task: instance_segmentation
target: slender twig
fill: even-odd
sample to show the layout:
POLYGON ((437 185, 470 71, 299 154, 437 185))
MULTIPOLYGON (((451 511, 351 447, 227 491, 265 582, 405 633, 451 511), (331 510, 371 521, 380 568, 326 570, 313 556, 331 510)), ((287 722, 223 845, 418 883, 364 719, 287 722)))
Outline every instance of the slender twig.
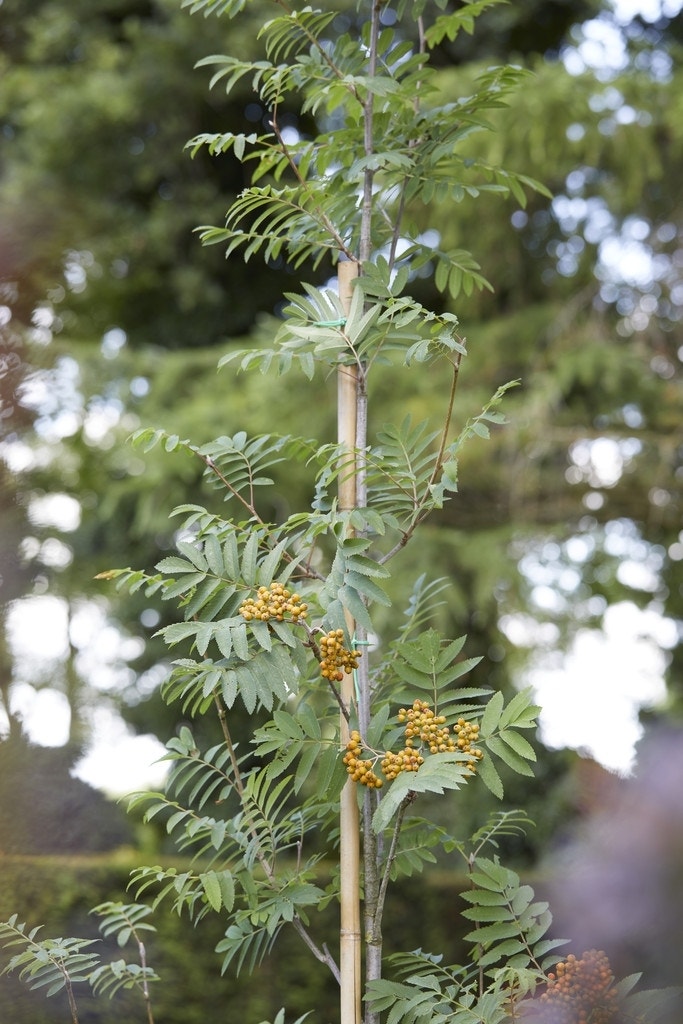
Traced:
MULTIPOLYGON (((372 228, 374 171, 371 166, 366 166, 363 177, 359 250, 359 260, 361 264, 370 258, 372 250, 372 228)), ((371 80, 376 74, 382 0, 375 0, 371 18, 368 63, 368 76, 371 80)), ((374 150, 374 95, 371 87, 363 104, 363 147, 366 158, 372 157, 374 150)))
POLYGON ((452 376, 445 422, 442 432, 440 446, 434 468, 428 486, 428 488, 435 483, 442 465, 452 418, 460 366, 462 357, 459 352, 452 362, 452 376))
MULTIPOLYGON (((297 25, 309 41, 318 51, 335 76, 342 81, 350 93, 354 98, 358 98, 357 90, 353 84, 345 80, 344 72, 334 63, 326 49, 322 46, 318 37, 308 30, 306 26, 299 21, 297 25)), ((294 13, 292 8, 282 0, 274 0, 290 17, 294 13)))
MULTIPOLYGON (((309 182, 302 176, 297 164, 290 152, 281 132, 277 120, 277 108, 273 107, 270 119, 270 124, 281 148, 282 152, 294 174, 301 189, 309 195, 313 195, 309 182)), ((331 237, 335 247, 349 259, 354 259, 353 254, 344 241, 332 222, 322 208, 316 203, 315 209, 306 211, 311 217, 315 216, 331 237)))
POLYGON ((137 942, 142 970, 142 989, 147 1015, 148 1024, 154 1024, 154 1020, 152 1010, 151 999, 146 972, 147 971, 146 952, 144 944, 138 935, 134 928, 132 928, 132 934, 137 942))
MULTIPOLYGON (((215 694, 214 699, 221 728, 232 768, 233 777, 230 781, 239 797, 244 811, 248 815, 247 803, 245 799, 245 788, 234 747, 228 726, 226 710, 219 697, 215 694)), ((339 985, 340 982, 340 971, 334 959, 326 947, 320 948, 310 935, 299 916, 295 914, 291 923, 297 933, 318 961, 327 965, 339 985)), ((254 841, 256 857, 271 888, 279 890, 275 873, 272 865, 262 850, 258 832, 253 822, 247 816, 249 831, 254 841)))
POLYGON ((218 478, 230 492, 244 507, 257 522, 262 525, 266 525, 256 510, 253 503, 253 489, 250 490, 251 502, 242 496, 239 490, 234 487, 220 470, 213 459, 198 452, 195 452, 201 460, 218 478))
POLYGON ((453 371, 445 422, 441 435, 440 443, 433 470, 413 519, 394 546, 377 560, 380 564, 384 564, 404 548, 414 534, 417 528, 424 520, 431 510, 426 507, 431 488, 434 484, 442 467, 453 412, 461 359, 461 355, 459 353, 451 363, 453 371))
POLYGON ((385 901, 390 879, 390 874, 396 855, 400 834, 407 809, 414 799, 414 794, 408 793, 402 802, 398 810, 393 829, 391 842, 384 868, 377 902, 376 913, 377 923, 381 924, 385 901))
POLYGON ((72 984, 66 968, 62 967, 61 969, 65 979, 65 987, 72 1019, 72 1024, 79 1024, 79 1020, 77 1010, 72 984))

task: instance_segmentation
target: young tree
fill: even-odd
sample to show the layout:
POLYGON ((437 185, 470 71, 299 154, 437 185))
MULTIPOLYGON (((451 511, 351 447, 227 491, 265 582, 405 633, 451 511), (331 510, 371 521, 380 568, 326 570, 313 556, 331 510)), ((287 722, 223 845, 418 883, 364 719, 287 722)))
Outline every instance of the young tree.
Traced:
MULTIPOLYGON (((201 134, 190 143, 193 152, 232 153, 251 170, 250 183, 232 204, 225 227, 203 227, 202 240, 269 261, 337 267, 337 283, 289 294, 274 345, 227 355, 223 364, 284 374, 300 370, 329 402, 328 377, 337 380, 338 437, 324 444, 278 430, 249 437, 241 431, 201 446, 153 428, 137 432, 136 444, 189 453, 229 507, 227 515, 193 503, 178 507, 177 553, 160 561, 155 576, 131 569, 104 573, 126 587, 177 602, 183 618, 161 630, 168 646, 187 645, 163 691, 166 699, 191 717, 218 716, 220 741, 202 749, 186 725, 168 745, 169 777, 165 792, 134 797, 148 818, 167 814, 167 830, 189 862, 185 869, 144 866, 132 873, 136 894, 153 893, 153 906, 167 900, 196 924, 209 913, 224 914, 223 967, 252 968, 269 952, 282 928, 290 925, 339 983, 341 1024, 373 1024, 389 1009, 389 1022, 453 1019, 463 1024, 517 1020, 540 1005, 531 999, 559 942, 547 937, 551 912, 496 856, 498 840, 527 824, 522 812, 497 813, 470 837, 434 824, 432 797, 456 802, 464 786, 481 785, 502 796, 498 763, 527 776, 536 754, 523 732, 534 727, 536 709, 525 691, 505 703, 502 693, 461 683, 477 659, 463 656, 466 638, 443 638, 433 625, 436 606, 447 598, 448 581, 419 576, 402 615, 396 614, 392 568, 429 516, 457 494, 460 449, 503 421, 497 407, 511 383, 503 381, 482 410, 458 423, 456 394, 467 346, 454 313, 426 308, 407 291, 418 275, 431 272, 440 291, 453 297, 489 286, 473 256, 462 248, 441 251, 428 223, 429 201, 473 202, 486 191, 514 197, 521 206, 540 183, 478 156, 471 139, 490 129, 486 112, 502 107, 526 72, 512 65, 492 67, 476 78, 467 96, 443 98, 428 59, 441 40, 472 31, 476 17, 497 0, 478 0, 450 12, 447 0, 369 0, 338 22, 338 13, 276 2, 277 13, 260 27, 263 57, 212 56, 202 61, 229 90, 247 76, 269 118, 263 132, 201 134), (440 854, 455 854, 470 876, 463 932, 471 951, 466 963, 443 967, 438 956, 417 950, 394 956, 395 977, 386 978, 382 920, 392 879, 422 872, 440 854), (435 421, 414 423, 402 407, 395 422, 372 429, 369 416, 374 378, 399 373, 433 375, 435 421), (310 509, 276 516, 271 473, 278 467, 308 466, 313 496, 310 509), (314 911, 339 900, 339 954, 317 930, 314 911), (320 129, 311 139, 287 126, 286 112, 294 106, 317 121, 320 129), (233 731, 234 708, 268 717, 240 741, 233 731), (338 848, 338 868, 327 889, 321 885, 321 861, 338 848)), ((10 963, 39 984, 48 976, 54 990, 67 986, 73 1020, 77 1020, 70 965, 103 992, 137 984, 152 1021, 144 947, 136 966, 100 965, 81 939, 46 946, 13 917, 0 934, 23 950, 10 963)), ((564 965, 545 991, 541 1013, 563 1001, 609 1020, 630 984, 617 988, 604 956, 594 951, 564 965)), ((105 927, 139 943, 140 906, 105 905, 105 927)), ((235 18, 252 5, 246 0, 187 0, 192 11, 235 18)))

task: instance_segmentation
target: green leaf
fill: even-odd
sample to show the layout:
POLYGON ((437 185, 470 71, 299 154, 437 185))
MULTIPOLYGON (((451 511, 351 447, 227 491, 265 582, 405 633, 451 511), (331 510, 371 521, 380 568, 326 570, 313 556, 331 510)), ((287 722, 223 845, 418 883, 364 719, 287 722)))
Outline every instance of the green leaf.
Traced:
POLYGON ((503 708, 504 700, 502 692, 499 691, 494 693, 486 706, 480 725, 480 734, 482 739, 486 739, 497 729, 499 721, 503 708))
POLYGON ((341 603, 343 607, 349 611, 354 620, 366 629, 370 631, 374 629, 373 624, 366 607, 355 588, 343 586, 338 591, 338 599, 341 603))
POLYGON ((412 793, 427 792, 442 794, 447 790, 459 788, 470 779, 470 774, 460 755, 444 753, 430 755, 416 772, 403 772, 394 780, 383 794, 378 808, 375 812, 372 820, 373 830, 378 833, 387 827, 401 805, 412 793))
POLYGON ((513 729, 505 729, 499 733, 500 739, 509 746, 521 757, 534 762, 538 759, 534 749, 526 738, 513 729))
POLYGON ((241 574, 244 581, 248 586, 253 587, 257 585, 257 565, 258 545, 259 541, 257 532, 252 532, 249 536, 242 552, 241 569, 241 574))
POLYGON ((503 730, 512 724, 518 728, 525 728, 535 726, 537 717, 541 710, 539 706, 532 703, 532 696, 533 692, 531 688, 526 688, 514 696, 501 714, 498 727, 503 730))
POLYGON ((303 785, 310 777, 320 753, 320 744, 316 742, 310 742, 302 749, 294 780, 294 790, 297 794, 303 785))
POLYGON ((296 713, 296 720, 308 737, 315 740, 319 740, 322 734, 320 721, 310 704, 301 703, 297 708, 296 713))
POLYGON ((210 571, 216 575, 221 576, 224 572, 224 566, 222 548, 219 538, 214 534, 208 534, 204 541, 204 553, 210 571))
POLYGON ((223 891, 218 877, 215 871, 209 871, 200 874, 199 878, 207 900, 212 909, 217 912, 221 910, 223 903, 223 891))
POLYGON ((469 920, 476 922, 489 922, 505 921, 509 920, 510 912, 508 907, 498 904, 494 905, 480 905, 462 911, 462 916, 469 920))
POLYGON ((373 601, 387 607, 392 604, 387 594, 369 577, 351 570, 346 573, 345 577, 346 583, 346 587, 353 587, 358 593, 361 596, 369 601, 373 601))
POLYGON ((511 747, 505 744, 500 736, 491 736, 484 740, 487 748, 498 756, 502 761, 519 774, 524 775, 529 777, 533 777, 533 770, 524 758, 519 756, 511 747))
POLYGON ((273 721, 283 735, 291 739, 300 740, 304 739, 304 734, 300 725, 292 715, 282 710, 275 710, 273 714, 273 721))
POLYGON ((490 757, 485 756, 482 760, 477 762, 477 774, 486 786, 497 798, 502 799, 504 794, 502 781, 490 757))
POLYGON ((199 572, 204 573, 208 572, 208 563, 202 552, 194 544, 183 541, 177 541, 177 547, 181 554, 192 563, 199 572))

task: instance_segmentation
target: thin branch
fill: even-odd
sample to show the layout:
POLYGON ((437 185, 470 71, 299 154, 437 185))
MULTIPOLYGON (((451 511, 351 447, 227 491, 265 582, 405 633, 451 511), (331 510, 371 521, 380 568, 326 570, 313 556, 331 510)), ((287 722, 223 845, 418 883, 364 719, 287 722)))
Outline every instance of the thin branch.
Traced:
POLYGON ((298 915, 295 915, 291 923, 299 936, 318 961, 327 965, 338 984, 341 984, 341 977, 339 968, 325 943, 322 948, 319 948, 308 932, 298 915))
MULTIPOLYGON (((301 189, 309 196, 313 195, 309 182, 302 176, 297 164, 292 156, 280 130, 277 120, 277 107, 275 106, 271 114, 270 124, 286 159, 296 178, 301 189)), ((335 246, 341 253, 349 259, 354 259, 353 254, 323 209, 316 203, 314 213, 319 222, 332 238, 335 246)), ((306 212, 312 215, 310 210, 306 212)))
MULTIPOLYGON (((362 193, 360 239, 359 244, 359 260, 361 264, 370 258, 372 250, 372 226, 374 170, 368 165, 364 172, 362 193)), ((380 15, 384 0, 375 0, 371 18, 368 63, 368 76, 371 80, 376 75, 378 46, 380 27, 380 15)), ((374 93, 370 90, 363 104, 363 145, 365 157, 370 158, 374 152, 374 93)))
MULTIPOLYGON (((245 798, 245 788, 227 722, 227 713, 219 697, 215 694, 214 699, 223 736, 225 741, 233 772, 233 778, 231 782, 240 799, 244 812, 248 814, 247 804, 245 798)), ((295 915, 291 923, 297 933, 317 959, 328 966, 336 981, 340 984, 340 974, 339 969, 328 949, 320 949, 308 932, 298 915, 295 915)), ((275 891, 279 890, 274 870, 270 862, 263 852, 255 825, 250 820, 249 830, 254 841, 256 856, 268 883, 275 891)))
POLYGON ((381 921, 392 868, 396 855, 399 837, 406 811, 414 798, 413 793, 408 793, 400 805, 395 822, 390 847, 388 852, 380 887, 377 903, 376 913, 377 923, 381 921))
POLYGON ((252 494, 252 503, 248 502, 242 495, 228 480, 225 476, 219 469, 215 462, 208 456, 195 452, 204 463, 218 478, 230 492, 245 508, 260 525, 266 525, 256 510, 253 504, 253 491, 252 494))
POLYGON ((148 1024, 154 1024, 151 1002, 151 998, 146 973, 147 967, 146 956, 146 952, 144 944, 137 934, 133 927, 132 933, 138 944, 141 967, 143 972, 142 977, 142 989, 147 1015, 148 1024))
POLYGON ((429 487, 435 483, 443 462, 443 458, 446 446, 451 423, 462 355, 458 352, 452 363, 452 374, 451 385, 447 407, 447 411, 441 438, 440 446, 432 475, 429 482, 429 487))
POLYGON ((62 967, 62 973, 64 974, 65 982, 65 987, 72 1019, 72 1024, 79 1024, 79 1020, 77 1010, 72 984, 66 968, 62 967))
POLYGON ((396 555, 407 544, 414 534, 417 528, 426 518, 431 510, 425 508, 430 490, 435 483, 441 470, 452 418, 461 361, 462 356, 458 354, 451 364, 453 370, 447 410, 439 447, 433 470, 422 498, 412 522, 402 534, 398 542, 386 553, 378 559, 378 564, 384 564, 396 555))
MULTIPOLYGON (((317 50, 334 75, 344 84, 349 92, 354 98, 358 99, 358 94, 354 85, 346 81, 342 71, 333 61, 326 50, 321 44, 317 36, 308 30, 306 26, 298 22, 298 26, 309 41, 317 50)), ((286 13, 290 17, 295 13, 284 0, 274 0, 286 13)))

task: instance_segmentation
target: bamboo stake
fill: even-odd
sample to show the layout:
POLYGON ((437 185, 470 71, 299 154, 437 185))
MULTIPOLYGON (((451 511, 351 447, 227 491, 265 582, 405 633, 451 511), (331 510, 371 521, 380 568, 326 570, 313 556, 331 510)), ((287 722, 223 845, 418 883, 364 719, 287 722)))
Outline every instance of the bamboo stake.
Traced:
MULTIPOLYGON (((349 777, 341 793, 340 809, 340 1024, 361 1024, 361 937, 360 914, 360 838, 359 813, 355 783, 349 777)), ((359 372, 356 363, 340 365, 337 376, 338 392, 338 442, 341 448, 352 454, 356 449, 356 423, 358 396, 359 372)), ((353 509, 356 505, 355 456, 350 464, 343 454, 345 465, 338 487, 339 509, 353 509)), ((338 278, 339 292, 344 309, 348 313, 352 293, 353 281, 359 274, 359 264, 355 261, 343 261, 338 264, 338 278)), ((346 708, 350 709, 354 696, 352 674, 345 674, 342 684, 342 700, 346 708)), ((348 720, 341 714, 341 741, 344 746, 349 738, 348 720)), ((355 623, 347 613, 347 627, 350 638, 355 635, 355 623)))

